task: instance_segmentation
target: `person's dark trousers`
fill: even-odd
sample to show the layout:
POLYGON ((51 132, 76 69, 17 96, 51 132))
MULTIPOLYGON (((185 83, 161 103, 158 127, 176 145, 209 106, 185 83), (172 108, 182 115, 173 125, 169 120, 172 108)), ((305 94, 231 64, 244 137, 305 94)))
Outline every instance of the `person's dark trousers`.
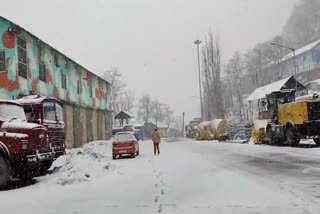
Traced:
POLYGON ((159 143, 153 143, 154 149, 154 155, 159 154, 160 154, 159 145, 159 143))

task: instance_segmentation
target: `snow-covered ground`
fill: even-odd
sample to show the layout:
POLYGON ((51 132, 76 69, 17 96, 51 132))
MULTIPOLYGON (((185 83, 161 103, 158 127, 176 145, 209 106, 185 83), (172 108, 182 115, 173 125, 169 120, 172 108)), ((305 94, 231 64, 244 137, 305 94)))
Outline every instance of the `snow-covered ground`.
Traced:
POLYGON ((107 141, 93 142, 80 149, 69 150, 67 155, 58 159, 52 168, 54 173, 46 176, 37 178, 36 184, 17 189, 0 192, 1 213, 19 214, 94 213, 200 213, 282 213, 288 214, 313 213, 319 213, 320 205, 320 148, 296 148, 230 143, 222 143, 205 141, 199 142, 183 139, 176 140, 172 139, 161 144, 161 156, 153 156, 152 143, 148 141, 140 142, 140 155, 134 159, 111 160, 111 143, 107 141))

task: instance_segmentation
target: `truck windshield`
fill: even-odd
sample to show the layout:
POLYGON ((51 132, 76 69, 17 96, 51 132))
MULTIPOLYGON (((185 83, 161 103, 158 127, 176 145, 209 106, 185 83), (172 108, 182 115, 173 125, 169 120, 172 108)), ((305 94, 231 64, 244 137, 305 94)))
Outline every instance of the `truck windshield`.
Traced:
POLYGON ((14 119, 21 120, 26 120, 26 116, 25 115, 24 110, 21 106, 13 104, 7 103, 4 103, 0 104, 0 119, 4 121, 9 121, 14 119))
POLYGON ((64 121, 63 118, 63 108, 60 104, 56 103, 56 107, 57 119, 59 122, 63 122, 64 121))
POLYGON ((60 104, 53 102, 45 102, 44 104, 43 102, 44 116, 45 121, 54 122, 63 122, 63 108, 60 104))

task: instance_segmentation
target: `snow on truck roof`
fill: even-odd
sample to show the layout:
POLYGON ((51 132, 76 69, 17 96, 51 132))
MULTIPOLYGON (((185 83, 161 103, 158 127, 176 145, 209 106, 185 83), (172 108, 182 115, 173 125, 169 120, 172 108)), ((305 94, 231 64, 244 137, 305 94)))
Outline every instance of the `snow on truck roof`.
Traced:
POLYGON ((261 99, 265 97, 266 97, 266 95, 270 94, 273 92, 280 91, 283 86, 287 83, 292 76, 285 78, 267 85, 257 88, 254 91, 247 99, 247 101, 251 101, 261 99))
MULTIPOLYGON (((21 104, 28 104, 32 105, 33 104, 37 104, 42 102, 47 99, 50 99, 55 100, 57 99, 41 95, 28 95, 30 96, 26 96, 21 98, 17 100, 16 101, 21 104)), ((56 100, 60 103, 62 103, 59 100, 56 100)))
POLYGON ((21 106, 21 104, 15 101, 10 100, 6 100, 0 99, 0 103, 8 103, 17 105, 21 106))

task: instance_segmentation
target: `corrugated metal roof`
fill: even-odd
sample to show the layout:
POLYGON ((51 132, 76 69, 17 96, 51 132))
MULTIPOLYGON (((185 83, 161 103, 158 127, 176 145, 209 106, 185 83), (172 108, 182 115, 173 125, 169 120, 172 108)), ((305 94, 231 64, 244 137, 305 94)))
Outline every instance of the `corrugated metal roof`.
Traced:
POLYGON ((285 86, 285 85, 292 76, 285 78, 267 85, 257 88, 255 90, 247 99, 247 101, 251 101, 261 99, 265 97, 266 95, 271 94, 271 93, 276 91, 280 91, 283 86, 285 86))

